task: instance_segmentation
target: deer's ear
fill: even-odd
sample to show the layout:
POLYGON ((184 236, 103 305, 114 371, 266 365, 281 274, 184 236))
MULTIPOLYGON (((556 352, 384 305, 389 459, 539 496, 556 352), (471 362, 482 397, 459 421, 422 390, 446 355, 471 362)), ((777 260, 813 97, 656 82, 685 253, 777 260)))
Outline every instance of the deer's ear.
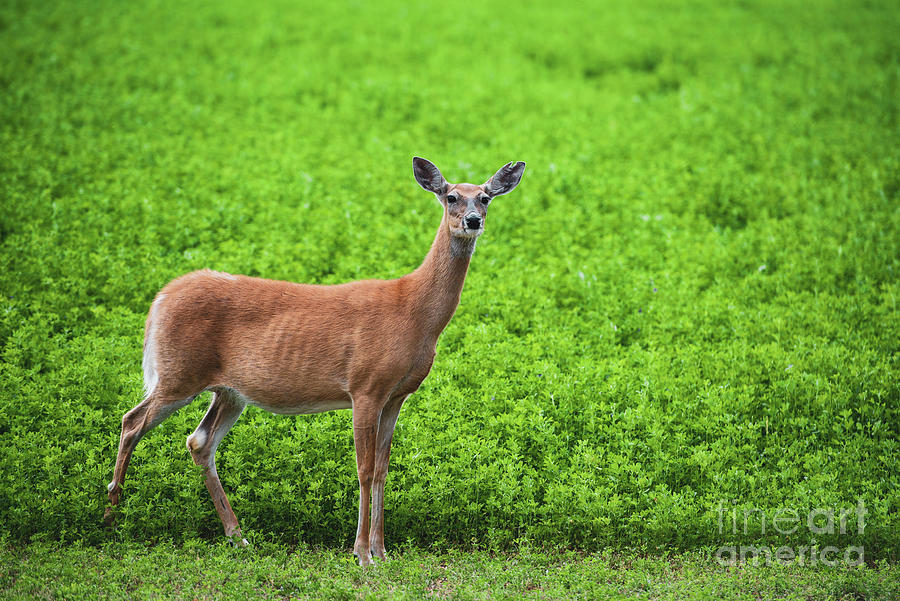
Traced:
POLYGON ((486 182, 485 187, 488 193, 493 197, 509 193, 519 184, 524 173, 525 167, 525 163, 520 161, 515 163, 508 163, 502 167, 486 182))
POLYGON ((413 164, 414 176, 419 185, 426 190, 438 194, 442 194, 446 188, 447 183, 438 168, 432 163, 424 158, 414 157, 413 164))

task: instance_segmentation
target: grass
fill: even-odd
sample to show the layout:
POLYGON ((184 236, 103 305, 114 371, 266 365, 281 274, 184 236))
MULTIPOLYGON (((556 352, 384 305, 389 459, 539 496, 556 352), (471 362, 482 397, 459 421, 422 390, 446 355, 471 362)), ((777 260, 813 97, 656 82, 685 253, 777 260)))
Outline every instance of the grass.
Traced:
POLYGON ((0 573, 0 597, 43 599, 130 599, 141 598, 202 599, 485 599, 736 599, 832 600, 847 599, 893 600, 900 594, 900 577, 896 564, 856 569, 771 565, 715 566, 704 554, 686 553, 670 557, 643 557, 613 554, 546 553, 528 549, 510 554, 495 554, 482 551, 435 553, 413 548, 402 551, 374 569, 361 568, 343 551, 302 547, 295 549, 269 544, 249 550, 192 541, 180 547, 164 544, 148 548, 141 544, 111 544, 97 548, 78 545, 63 548, 43 543, 17 549, 3 546, 0 573))
MULTIPOLYGON (((371 277, 395 278, 417 267, 433 238, 440 210, 412 179, 410 156, 427 156, 453 181, 481 182, 508 160, 525 160, 529 166, 517 191, 493 202, 456 315, 440 340, 433 372, 401 411, 385 498, 387 548, 436 565, 449 553, 481 575, 500 568, 475 548, 502 555, 525 544, 605 558, 642 556, 662 567, 673 553, 711 586, 782 578, 814 588, 848 578, 895 580, 900 537, 900 165, 898 107, 900 9, 879 2, 555 2, 551 4, 372 2, 151 2, 7 2, 0 6, 0 384, 0 526, 9 563, 73 548, 71 566, 116 540, 118 554, 188 553, 182 545, 220 537, 221 525, 183 442, 204 413, 202 400, 183 409, 146 437, 135 452, 115 533, 100 526, 123 414, 141 399, 141 330, 152 296, 172 277, 199 268, 326 284, 371 277), (866 560, 885 567, 825 577, 796 567, 747 574, 691 563, 695 554, 730 545, 865 547, 866 560), (866 524, 842 533, 827 517, 863 503, 866 524), (797 514, 797 529, 775 530, 775 518, 797 514), (802 520, 817 509, 820 522, 812 528, 802 520)), ((349 411, 287 419, 250 409, 218 450, 218 471, 244 529, 259 545, 316 545, 328 566, 352 540, 357 491, 349 411)), ((571 565, 589 572, 613 558, 571 565)))

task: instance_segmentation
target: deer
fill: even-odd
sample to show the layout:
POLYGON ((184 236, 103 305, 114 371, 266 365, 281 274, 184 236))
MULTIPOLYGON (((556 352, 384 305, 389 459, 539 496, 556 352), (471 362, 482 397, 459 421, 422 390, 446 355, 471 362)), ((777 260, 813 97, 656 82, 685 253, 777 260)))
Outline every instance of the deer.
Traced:
POLYGON ((524 174, 525 162, 507 163, 482 185, 448 183, 435 165, 424 158, 413 157, 414 178, 423 189, 434 194, 444 211, 430 250, 419 267, 400 278, 388 280, 369 279, 334 285, 303 284, 203 270, 185 274, 163 287, 152 302, 145 325, 142 366, 144 399, 123 416, 113 479, 109 484, 105 522, 113 524, 130 458, 139 440, 173 413, 207 391, 212 391, 209 407, 195 431, 186 440, 192 461, 203 468, 204 480, 227 537, 240 546, 247 544, 217 473, 215 459, 216 449, 248 404, 276 414, 297 415, 351 408, 359 491, 358 523, 353 551, 362 567, 386 559, 384 540, 384 492, 393 435, 401 406, 431 372, 438 339, 457 309, 476 242, 484 231, 487 209, 493 198, 513 191, 524 174))

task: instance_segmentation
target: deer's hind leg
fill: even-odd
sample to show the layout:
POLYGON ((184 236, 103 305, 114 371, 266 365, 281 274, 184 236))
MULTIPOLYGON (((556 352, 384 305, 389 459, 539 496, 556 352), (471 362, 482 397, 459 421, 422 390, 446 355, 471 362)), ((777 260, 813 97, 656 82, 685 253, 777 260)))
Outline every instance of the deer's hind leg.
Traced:
MULTIPOLYGON (((111 505, 117 505, 120 499, 121 488, 133 451, 137 444, 144 435, 158 425, 173 413, 191 402, 196 396, 174 400, 157 392, 151 392, 144 400, 124 415, 122 421, 122 429, 113 479, 107 487, 109 500, 111 505)), ((103 517, 108 524, 113 520, 113 513, 109 507, 103 517)))
POLYGON ((215 462, 215 453, 218 445, 237 420, 245 408, 245 403, 239 394, 230 389, 224 388, 215 390, 209 409, 195 431, 187 438, 187 446, 195 463, 205 468, 205 484, 212 498, 217 512, 222 522, 226 535, 239 544, 247 544, 241 533, 238 521, 227 498, 217 473, 215 462))

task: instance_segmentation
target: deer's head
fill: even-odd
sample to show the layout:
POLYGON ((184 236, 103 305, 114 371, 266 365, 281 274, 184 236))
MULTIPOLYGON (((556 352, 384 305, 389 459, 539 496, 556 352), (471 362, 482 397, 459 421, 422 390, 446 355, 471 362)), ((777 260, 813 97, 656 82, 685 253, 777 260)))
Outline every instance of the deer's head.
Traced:
POLYGON ((453 236, 463 238, 477 238, 484 230, 487 208, 493 198, 511 192, 521 180, 525 167, 525 162, 508 163, 499 169, 488 181, 481 185, 476 185, 467 183, 451 184, 446 181, 437 167, 428 160, 418 157, 413 157, 413 167, 416 180, 422 188, 433 193, 444 207, 447 215, 450 232, 453 236))

